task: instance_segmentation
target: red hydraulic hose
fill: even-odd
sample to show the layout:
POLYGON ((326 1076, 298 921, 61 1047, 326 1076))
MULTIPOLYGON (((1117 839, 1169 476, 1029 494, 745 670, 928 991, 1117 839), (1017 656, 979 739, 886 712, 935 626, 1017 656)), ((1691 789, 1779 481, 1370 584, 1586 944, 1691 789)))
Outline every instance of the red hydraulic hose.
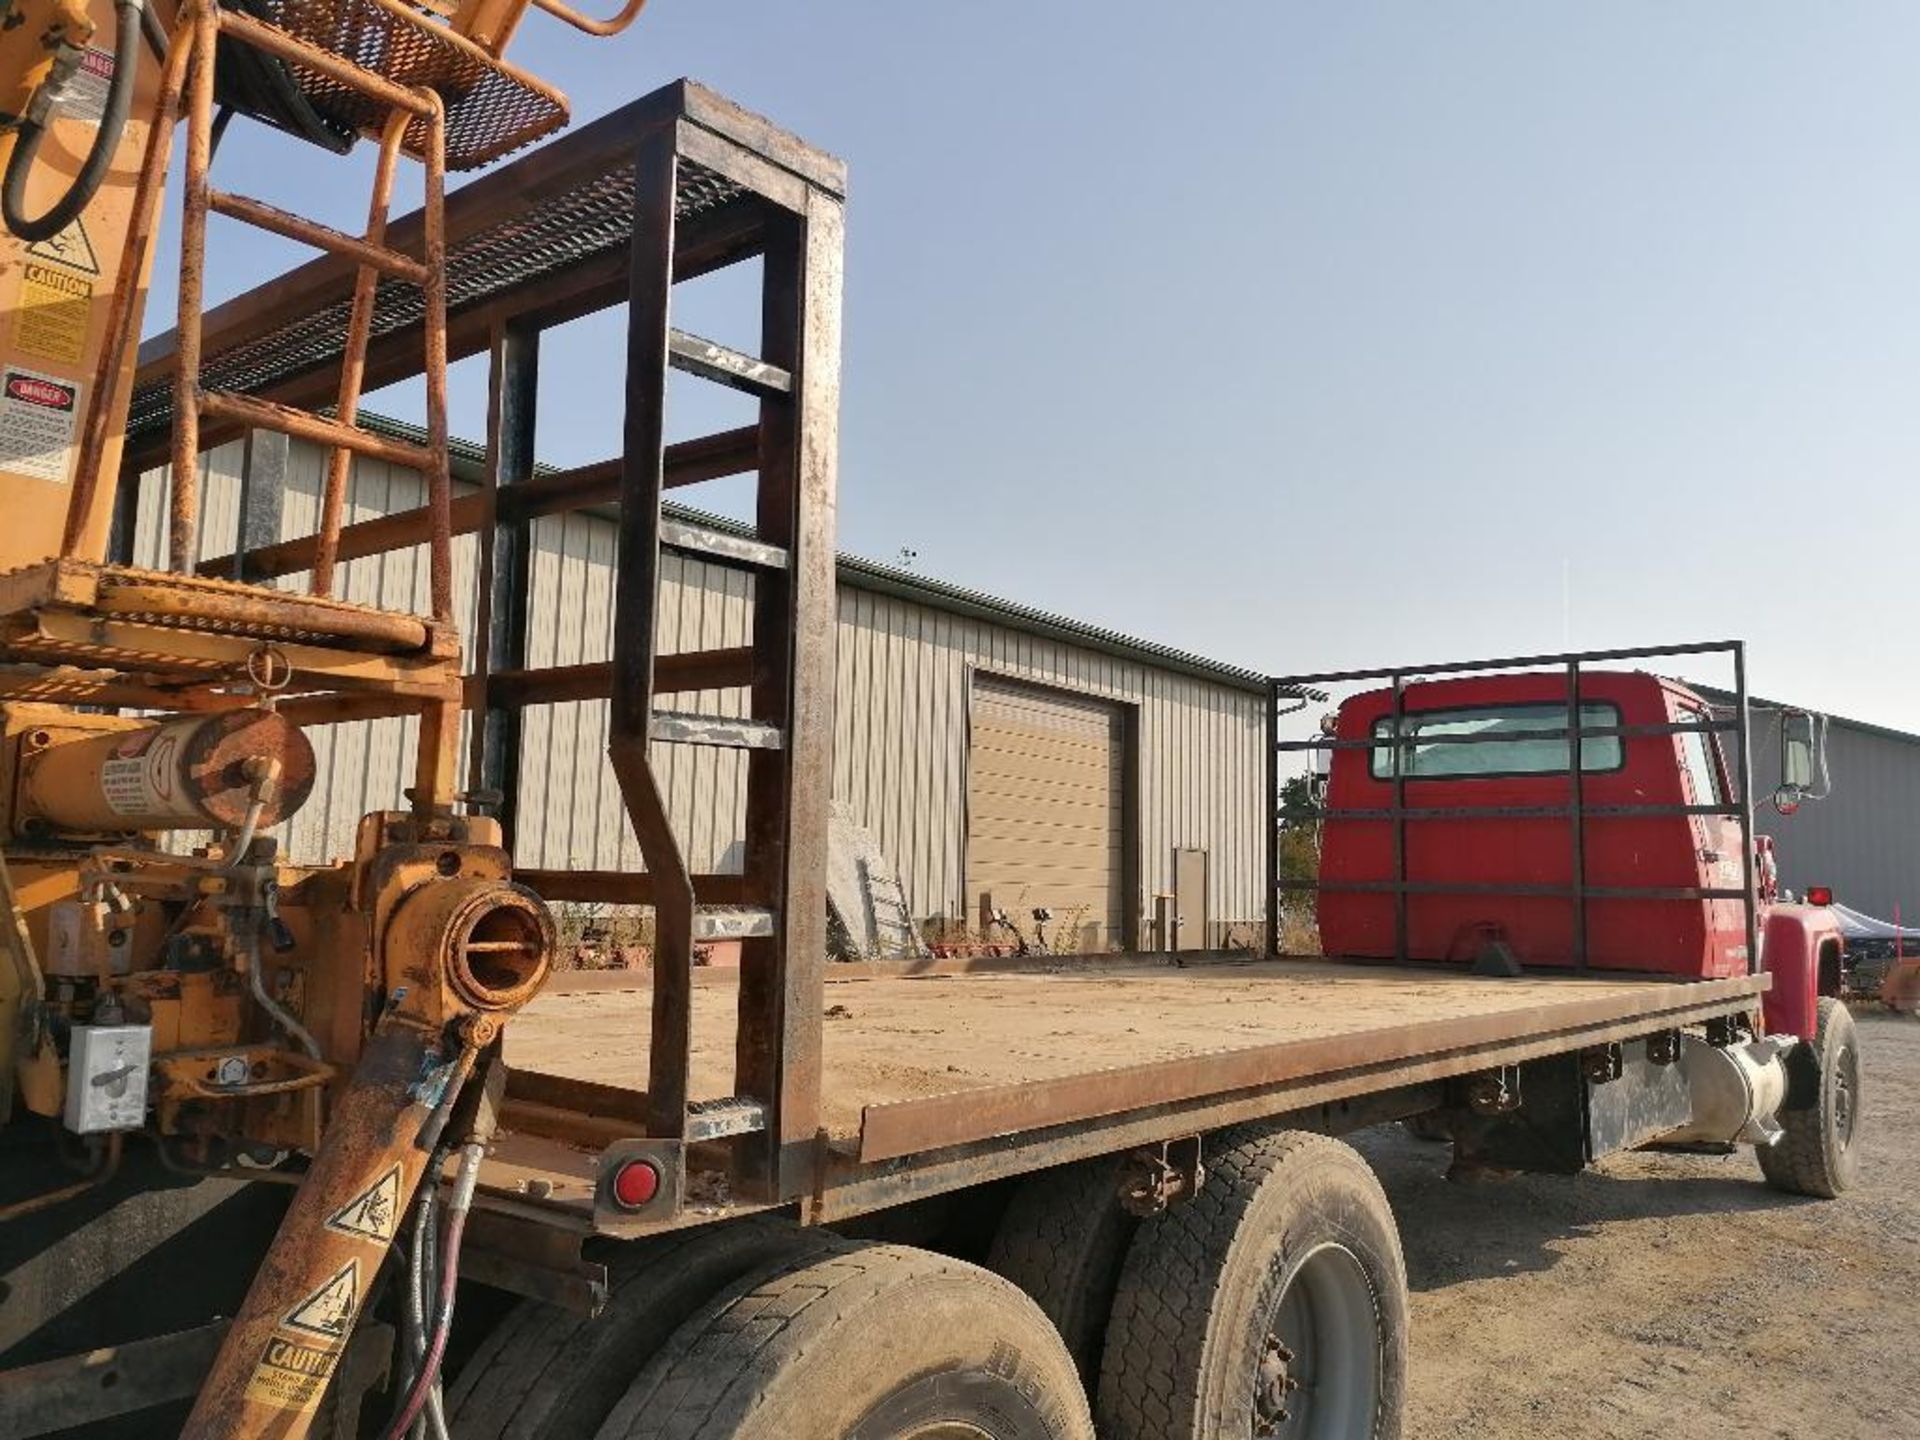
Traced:
MULTIPOLYGON (((421 1413, 439 1373, 451 1328, 464 1223, 470 1208, 485 1144, 471 1141, 461 1147, 461 1161, 449 1203, 447 1223, 441 1247, 441 1272, 433 1327, 429 1345, 400 1408, 384 1433, 383 1440, 403 1440, 421 1413)), ((428 1176, 427 1183, 434 1183, 434 1177, 428 1176)))

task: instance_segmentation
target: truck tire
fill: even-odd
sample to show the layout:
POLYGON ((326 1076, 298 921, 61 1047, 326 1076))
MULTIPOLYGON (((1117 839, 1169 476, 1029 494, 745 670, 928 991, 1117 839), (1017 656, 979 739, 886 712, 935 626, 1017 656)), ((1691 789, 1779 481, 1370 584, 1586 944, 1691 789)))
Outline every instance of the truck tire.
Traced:
POLYGON ((1392 1213, 1376 1178, 1359 1155, 1345 1144, 1312 1133, 1248 1127, 1225 1132, 1207 1152, 1205 1178, 1197 1196, 1142 1224, 1129 1251, 1108 1329, 1096 1413, 1102 1440, 1214 1440, 1218 1437, 1284 1435, 1291 1440, 1395 1440, 1402 1430, 1407 1362, 1408 1302, 1403 1254, 1392 1213))
POLYGON ((592 1318, 535 1300, 522 1301, 491 1333, 460 1372, 447 1397, 449 1430, 461 1440, 590 1440, 648 1359, 689 1315, 741 1277, 798 1255, 815 1255, 844 1243, 828 1232, 807 1229, 775 1217, 751 1217, 619 1244, 609 1263, 609 1298, 600 1316, 592 1318))
POLYGON ((1816 1031, 1809 1054, 1817 1069, 1816 1102, 1809 1106, 1783 1110, 1778 1118, 1785 1132, 1773 1145, 1759 1148, 1757 1154, 1765 1180, 1774 1188, 1788 1193, 1833 1199, 1852 1186, 1858 1177, 1859 1157, 1856 1143, 1862 1101, 1857 1033, 1850 1013, 1838 998, 1822 997, 1818 1004, 1816 1031))
POLYGON ((1125 1254, 1139 1221, 1118 1204, 1118 1164, 1109 1157, 1048 1170, 1024 1179, 1016 1190, 995 1233, 986 1262, 987 1268, 1013 1282, 1035 1301, 1059 1331, 1087 1385, 1096 1384, 1107 1323, 1125 1254))
POLYGON ((910 1247, 873 1244, 797 1261, 738 1284, 685 1323, 640 1375, 600 1432, 599 1440, 911 1440, 962 1435, 983 1440, 1094 1440, 1085 1395, 1059 1336, 1035 1304, 1010 1283, 978 1267, 910 1247))

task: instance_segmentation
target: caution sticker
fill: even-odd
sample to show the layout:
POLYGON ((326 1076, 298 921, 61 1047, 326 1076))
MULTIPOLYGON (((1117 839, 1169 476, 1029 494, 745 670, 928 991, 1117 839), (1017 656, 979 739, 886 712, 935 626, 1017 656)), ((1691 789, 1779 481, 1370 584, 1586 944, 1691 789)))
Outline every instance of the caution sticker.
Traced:
POLYGON ((277 1334, 270 1337, 260 1360, 247 1384, 246 1395, 250 1401, 278 1408, 303 1412, 314 1407, 322 1397, 338 1359, 338 1350, 315 1347, 277 1334))
POLYGON ((325 1229, 382 1244, 392 1241, 398 1232, 402 1173, 401 1166, 396 1163, 374 1183, 337 1211, 326 1221, 325 1229))
POLYGON ((0 470, 65 485, 70 480, 82 389, 79 383, 11 366, 0 372, 0 470))
POLYGON ((290 1328, 332 1340, 344 1340, 351 1328, 357 1308, 359 1292, 359 1261, 351 1260, 328 1280, 296 1305, 283 1317, 282 1324, 290 1328))
POLYGON ((14 343, 18 352, 62 364, 77 364, 84 356, 91 315, 94 289, 91 281, 30 260, 25 265, 15 314, 14 343))
POLYGON ((97 278, 100 274, 99 261, 82 217, 76 217, 74 221, 56 235, 30 245, 26 253, 29 258, 66 268, 84 277, 97 278))

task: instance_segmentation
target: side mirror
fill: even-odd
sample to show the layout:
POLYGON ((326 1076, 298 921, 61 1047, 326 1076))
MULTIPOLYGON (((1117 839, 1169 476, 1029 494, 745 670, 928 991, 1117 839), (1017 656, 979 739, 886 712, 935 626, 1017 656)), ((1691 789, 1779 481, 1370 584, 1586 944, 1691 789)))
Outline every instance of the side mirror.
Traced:
POLYGON ((1813 789, 1815 760, 1814 719, 1809 713, 1801 711, 1787 711, 1782 714, 1780 771, 1781 787, 1796 792, 1805 792, 1813 789))

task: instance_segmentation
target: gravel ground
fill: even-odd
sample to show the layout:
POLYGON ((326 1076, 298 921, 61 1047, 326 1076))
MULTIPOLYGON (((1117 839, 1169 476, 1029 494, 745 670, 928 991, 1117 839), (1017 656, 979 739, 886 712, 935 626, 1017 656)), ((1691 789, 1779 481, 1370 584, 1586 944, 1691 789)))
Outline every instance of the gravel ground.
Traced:
POLYGON ((1920 1435, 1920 1385, 1912 1365, 1913 1327, 1920 1318, 1920 1023, 1881 1012, 1859 1014, 1867 1128, 1862 1182, 1840 1201, 1822 1202, 1779 1195, 1765 1186, 1750 1152, 1725 1159, 1641 1154, 1618 1156, 1577 1178, 1534 1177, 1455 1186, 1443 1180, 1447 1149, 1384 1130, 1362 1139, 1400 1218, 1413 1294, 1411 1440, 1597 1440, 1723 1436, 1875 1440, 1920 1435))

